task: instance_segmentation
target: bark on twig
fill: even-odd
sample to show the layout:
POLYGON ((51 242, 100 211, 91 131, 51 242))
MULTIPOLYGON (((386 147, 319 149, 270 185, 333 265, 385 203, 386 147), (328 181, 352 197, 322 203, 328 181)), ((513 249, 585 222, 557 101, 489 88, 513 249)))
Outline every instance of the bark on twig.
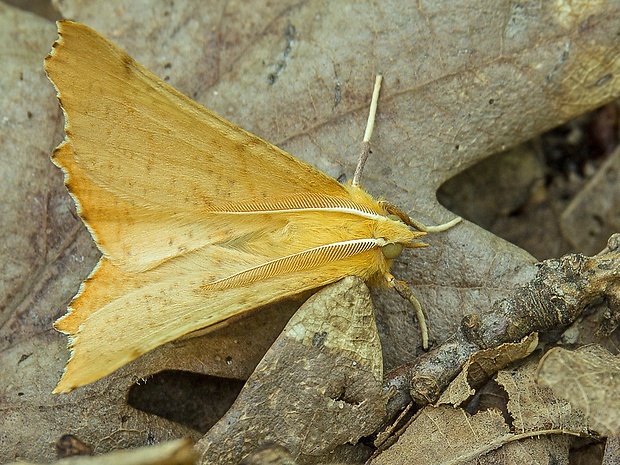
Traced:
POLYGON ((620 259, 620 234, 610 237, 606 250, 591 258, 580 254, 572 254, 556 259, 546 260, 540 263, 537 275, 528 283, 516 289, 511 296, 495 302, 490 310, 465 316, 455 334, 441 345, 408 364, 399 367, 386 374, 384 381, 384 392, 393 391, 387 408, 390 418, 412 402, 421 406, 436 401, 441 393, 460 371, 462 366, 474 352, 510 342, 515 342, 533 332, 546 331, 572 323, 589 304, 605 298, 610 309, 609 319, 612 323, 605 331, 613 330, 613 322, 620 321, 620 259))

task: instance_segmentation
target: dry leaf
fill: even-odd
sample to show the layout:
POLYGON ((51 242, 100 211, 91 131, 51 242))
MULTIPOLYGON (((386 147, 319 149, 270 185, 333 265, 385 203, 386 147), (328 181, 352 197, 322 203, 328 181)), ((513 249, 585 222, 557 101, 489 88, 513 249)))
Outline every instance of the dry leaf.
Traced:
POLYGON ((607 239, 612 233, 620 231, 620 225, 617 214, 620 210, 620 152, 619 148, 606 160, 593 177, 589 179, 586 185, 570 203, 562 214, 561 221, 562 233, 574 244, 578 244, 580 249, 587 254, 593 254, 599 252, 599 244, 607 239))
MULTIPOLYGON (((95 457, 76 456, 56 461, 53 465, 115 465, 119 464, 128 465, 191 465, 197 463, 198 455, 193 447, 193 443, 185 438, 167 442, 156 445, 129 450, 119 450, 95 457)), ((10 465, 37 465, 19 461, 10 465)))
POLYGON ((476 389, 480 387, 499 370, 518 360, 525 358, 535 350, 538 343, 538 338, 536 332, 517 343, 505 343, 495 348, 478 351, 472 355, 459 374, 450 384, 442 394, 435 405, 448 404, 459 406, 475 393, 476 389))
POLYGON ((537 380, 540 385, 550 388, 556 396, 566 400, 574 407, 580 409, 585 415, 592 429, 603 436, 620 436, 620 358, 611 354, 602 347, 595 345, 589 345, 572 351, 561 348, 553 348, 541 359, 537 374, 537 380))
POLYGON ((472 416, 462 410, 447 406, 427 406, 421 410, 405 432, 394 445, 371 461, 372 465, 394 465, 415 463, 419 465, 436 465, 444 463, 466 463, 474 458, 482 456, 499 447, 510 438, 511 434, 500 413, 494 410, 485 411, 472 416))
POLYGON ((535 434, 516 435, 509 432, 508 426, 504 423, 501 413, 493 409, 487 410, 471 415, 462 410, 446 406, 435 407, 427 405, 418 415, 416 419, 394 446, 370 462, 373 465, 404 465, 414 463, 422 465, 453 465, 457 464, 470 465, 505 463, 513 463, 527 465, 537 465, 544 463, 568 464, 569 441, 563 436, 547 436, 539 437, 535 434))
POLYGON ((497 383, 501 385, 509 396, 508 408, 513 420, 513 425, 517 433, 522 433, 534 431, 554 431, 558 434, 564 432, 577 435, 581 434, 585 436, 589 435, 588 425, 582 411, 573 407, 567 402, 555 396, 549 388, 543 388, 536 383, 535 375, 538 362, 534 357, 526 363, 512 369, 501 370, 496 377, 497 383))
POLYGON ((358 278, 347 278, 313 295, 293 317, 250 377, 230 410, 204 437, 198 444, 205 464, 225 464, 238 462, 250 452, 273 443, 286 447, 299 463, 319 463, 327 458, 334 459, 333 450, 347 443, 356 444, 359 438, 373 433, 384 419, 386 398, 381 394, 383 373, 380 343, 374 322, 374 313, 368 290, 358 278))
POLYGON ((546 168, 543 161, 527 142, 507 151, 489 157, 450 179, 438 190, 438 197, 442 204, 449 208, 458 208, 460 215, 486 229, 491 230, 498 222, 522 208, 531 196, 534 188, 544 183, 546 168))
POLYGON ((242 460, 239 465, 296 465, 296 462, 286 448, 276 445, 271 445, 258 450, 252 453, 242 460))
POLYGON ((601 465, 618 465, 620 462, 620 438, 616 436, 607 439, 605 446, 604 457, 601 465))

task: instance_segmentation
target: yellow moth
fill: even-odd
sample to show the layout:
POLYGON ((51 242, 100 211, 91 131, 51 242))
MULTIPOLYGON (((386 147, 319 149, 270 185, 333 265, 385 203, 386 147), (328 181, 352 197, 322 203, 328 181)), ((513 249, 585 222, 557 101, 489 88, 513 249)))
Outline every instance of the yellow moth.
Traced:
MULTIPOLYGON (((65 172, 65 182, 80 215, 103 255, 68 307, 68 313, 55 322, 55 329, 67 334, 72 355, 54 392, 66 392, 101 378, 156 347, 249 310, 304 291, 329 284, 349 275, 359 276, 371 284, 394 286, 417 307, 419 320, 425 330, 419 305, 404 283, 396 281, 389 272, 391 263, 404 247, 420 247, 423 231, 448 229, 459 219, 431 229, 417 223, 387 202, 377 202, 357 184, 362 162, 352 184, 344 185, 280 149, 243 130, 201 106, 153 75, 104 37, 83 25, 64 20, 58 23, 59 36, 44 66, 57 91, 65 116, 66 140, 56 149, 51 160, 65 172)), ((378 93, 377 84, 365 139, 366 155, 378 93)))

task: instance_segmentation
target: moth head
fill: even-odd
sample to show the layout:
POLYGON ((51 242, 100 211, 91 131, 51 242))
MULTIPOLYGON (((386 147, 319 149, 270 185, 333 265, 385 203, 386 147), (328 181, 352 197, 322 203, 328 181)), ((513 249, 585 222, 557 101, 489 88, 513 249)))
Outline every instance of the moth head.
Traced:
POLYGON ((382 253, 385 258, 389 260, 397 258, 402 252, 404 248, 426 247, 428 245, 417 240, 424 236, 425 232, 415 231, 408 226, 397 215, 389 214, 385 216, 385 221, 377 228, 376 237, 381 239, 380 244, 382 253))

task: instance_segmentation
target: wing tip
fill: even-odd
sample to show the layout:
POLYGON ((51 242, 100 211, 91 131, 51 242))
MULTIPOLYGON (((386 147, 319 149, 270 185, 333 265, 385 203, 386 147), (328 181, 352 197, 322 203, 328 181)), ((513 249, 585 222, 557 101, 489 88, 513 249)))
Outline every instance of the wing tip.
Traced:
POLYGON ((66 376, 66 368, 65 372, 56 386, 52 391, 53 394, 66 394, 70 392, 79 386, 74 383, 70 383, 66 376))

